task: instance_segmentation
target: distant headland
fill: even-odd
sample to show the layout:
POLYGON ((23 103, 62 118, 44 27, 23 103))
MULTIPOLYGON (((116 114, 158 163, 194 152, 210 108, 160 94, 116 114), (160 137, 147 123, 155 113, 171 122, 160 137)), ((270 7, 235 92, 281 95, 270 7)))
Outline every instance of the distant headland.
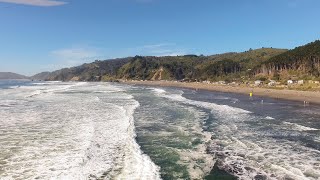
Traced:
POLYGON ((0 80, 7 80, 14 79, 18 80, 25 79, 29 79, 29 77, 15 73, 9 72, 0 72, 0 80))

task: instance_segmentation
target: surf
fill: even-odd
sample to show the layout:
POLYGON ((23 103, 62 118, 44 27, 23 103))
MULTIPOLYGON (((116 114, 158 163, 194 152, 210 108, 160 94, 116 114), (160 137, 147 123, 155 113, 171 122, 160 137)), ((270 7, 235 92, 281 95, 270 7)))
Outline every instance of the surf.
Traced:
POLYGON ((25 179, 86 179, 90 178, 113 179, 124 179, 133 177, 139 179, 160 179, 159 167, 154 164, 147 155, 143 153, 135 140, 136 135, 133 114, 139 104, 131 95, 126 93, 122 88, 105 83, 56 83, 37 84, 9 90, 0 94, 2 104, 11 106, 0 110, 1 120, 0 119, 1 144, 0 148, 1 152, 0 157, 3 161, 1 167, 4 171, 0 173, 2 178, 25 179), (3 97, 7 93, 14 93, 15 96, 3 97))

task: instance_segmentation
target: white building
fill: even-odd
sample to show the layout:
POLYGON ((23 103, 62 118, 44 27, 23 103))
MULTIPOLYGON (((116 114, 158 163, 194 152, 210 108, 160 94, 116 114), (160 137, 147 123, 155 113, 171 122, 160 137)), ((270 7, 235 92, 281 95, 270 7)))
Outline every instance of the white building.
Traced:
POLYGON ((268 86, 274 86, 278 83, 277 82, 273 80, 269 80, 271 81, 268 83, 268 86))
POLYGON ((262 81, 261 80, 257 80, 253 83, 256 85, 262 85, 262 81))
POLYGON ((208 81, 202 81, 202 83, 207 84, 211 84, 211 82, 207 80, 208 81))
POLYGON ((287 82, 288 86, 290 84, 294 84, 294 81, 292 80, 288 80, 287 82))

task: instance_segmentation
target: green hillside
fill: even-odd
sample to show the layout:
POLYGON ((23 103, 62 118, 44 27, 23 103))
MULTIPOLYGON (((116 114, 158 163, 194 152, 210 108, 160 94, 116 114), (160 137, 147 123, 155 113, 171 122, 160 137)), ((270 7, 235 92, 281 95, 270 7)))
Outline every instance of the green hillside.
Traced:
POLYGON ((151 56, 139 56, 117 59, 101 61, 96 61, 92 63, 86 64, 76 67, 62 69, 51 73, 45 76, 47 80, 58 80, 67 81, 71 80, 80 81, 111 81, 117 79, 148 80, 186 80, 190 81, 201 80, 208 80, 232 78, 239 78, 242 76, 249 76, 248 69, 255 67, 258 64, 267 60, 271 57, 278 55, 286 51, 282 49, 262 48, 263 49, 252 50, 241 53, 228 53, 209 56, 198 56, 194 55, 176 56, 157 57, 151 56))
POLYGON ((320 41, 318 40, 303 46, 298 47, 294 49, 273 57, 266 61, 256 66, 253 72, 254 75, 262 75, 270 77, 279 77, 283 79, 288 78, 294 77, 306 79, 310 79, 319 78, 320 74, 320 41))
POLYGON ((68 81, 72 80, 77 81, 100 81, 102 80, 102 76, 105 76, 116 77, 118 69, 128 62, 132 58, 123 58, 121 59, 115 59, 111 60, 99 61, 98 60, 92 63, 86 64, 84 64, 80 66, 70 68, 66 68, 56 71, 53 72, 44 79, 46 80, 54 81, 58 80, 63 81, 68 81))
POLYGON ((96 61, 92 63, 82 65, 77 67, 67 68, 53 72, 46 76, 46 80, 58 80, 67 81, 71 80, 78 81, 112 81, 117 79, 138 80, 172 80, 199 81, 209 80, 213 81, 224 80, 241 81, 249 79, 256 79, 260 77, 267 79, 287 79, 293 76, 301 78, 310 79, 319 78, 320 74, 320 41, 315 41, 304 46, 298 47, 292 50, 269 48, 264 48, 246 51, 241 53, 229 53, 206 56, 189 55, 181 56, 168 56, 164 57, 144 56, 139 56, 117 59, 100 61, 96 61))

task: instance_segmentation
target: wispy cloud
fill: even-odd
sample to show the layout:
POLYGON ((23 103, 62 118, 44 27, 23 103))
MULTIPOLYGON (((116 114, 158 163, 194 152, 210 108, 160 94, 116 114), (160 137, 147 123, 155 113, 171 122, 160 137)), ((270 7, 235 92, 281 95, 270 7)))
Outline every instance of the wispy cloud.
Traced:
POLYGON ((159 44, 151 44, 133 48, 130 48, 130 51, 132 51, 136 52, 136 54, 144 55, 161 56, 174 56, 181 55, 185 54, 185 50, 177 47, 178 46, 174 43, 161 43, 159 44))
POLYGON ((58 6, 67 4, 66 2, 53 0, 0 0, 0 2, 7 3, 20 4, 34 6, 41 6, 45 7, 54 6, 58 6))
POLYGON ((90 46, 82 45, 78 45, 72 46, 68 48, 64 48, 51 51, 49 54, 50 63, 44 64, 41 68, 42 71, 51 71, 63 68, 66 68, 80 65, 84 63, 88 63, 92 62, 96 60, 101 60, 113 58, 139 55, 154 56, 172 56, 185 55, 187 51, 183 48, 179 47, 174 43, 160 43, 156 44, 150 44, 134 47, 135 48, 117 49, 99 48, 90 46))
POLYGON ((69 67, 80 65, 84 63, 92 62, 92 61, 103 58, 100 53, 98 49, 89 47, 76 47, 74 48, 70 48, 54 50, 55 51, 50 52, 50 56, 51 56, 55 64, 56 68, 69 67))

